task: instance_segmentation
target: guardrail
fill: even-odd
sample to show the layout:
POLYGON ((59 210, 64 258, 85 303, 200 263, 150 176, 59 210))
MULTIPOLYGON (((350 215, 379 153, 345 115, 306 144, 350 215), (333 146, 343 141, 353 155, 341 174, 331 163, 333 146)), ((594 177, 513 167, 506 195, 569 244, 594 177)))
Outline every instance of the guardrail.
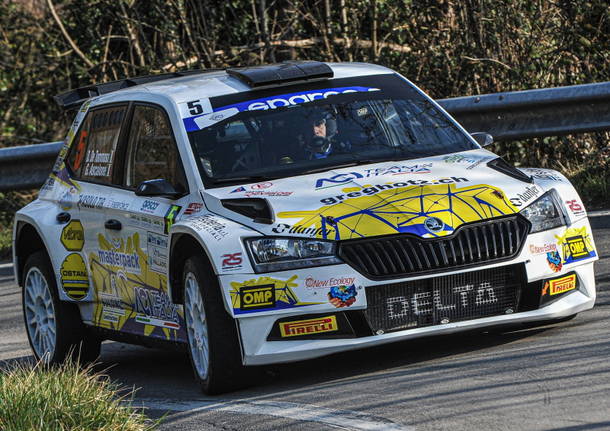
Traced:
MULTIPOLYGON (((553 136, 610 130, 610 82, 562 87, 498 93, 438 100, 439 104, 458 120, 470 132, 487 132, 493 135, 496 141, 506 141, 545 136, 553 136)), ((33 189, 40 187, 50 172, 62 144, 61 142, 49 143, 0 149, 0 191, 33 189)))

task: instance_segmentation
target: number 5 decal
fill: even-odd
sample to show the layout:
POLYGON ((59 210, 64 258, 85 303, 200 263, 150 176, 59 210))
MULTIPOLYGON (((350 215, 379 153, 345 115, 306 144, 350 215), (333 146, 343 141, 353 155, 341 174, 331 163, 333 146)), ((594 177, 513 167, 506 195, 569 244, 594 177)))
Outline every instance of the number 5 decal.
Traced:
POLYGON ((187 106, 189 109, 189 113, 192 115, 197 115, 202 114, 204 110, 203 109, 202 105, 200 104, 200 100, 194 100, 196 101, 191 101, 187 102, 187 106))

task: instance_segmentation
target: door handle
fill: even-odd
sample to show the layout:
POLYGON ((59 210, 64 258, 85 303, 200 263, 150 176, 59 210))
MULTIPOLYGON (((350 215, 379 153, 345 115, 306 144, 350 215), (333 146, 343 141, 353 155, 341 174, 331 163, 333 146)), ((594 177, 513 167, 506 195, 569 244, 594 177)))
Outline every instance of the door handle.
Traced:
POLYGON ((105 222, 105 226, 107 229, 116 230, 120 230, 122 229, 122 225, 121 222, 115 219, 110 219, 105 222))
POLYGON ((71 220, 71 216, 69 213, 65 212, 61 212, 56 215, 56 220, 60 223, 66 223, 71 220))

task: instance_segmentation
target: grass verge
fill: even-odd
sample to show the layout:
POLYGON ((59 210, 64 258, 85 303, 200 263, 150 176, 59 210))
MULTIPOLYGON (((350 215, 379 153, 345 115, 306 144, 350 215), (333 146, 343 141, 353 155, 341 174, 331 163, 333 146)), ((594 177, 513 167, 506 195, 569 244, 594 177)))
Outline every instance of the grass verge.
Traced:
POLYGON ((92 372, 91 367, 82 368, 71 362, 57 367, 49 367, 39 364, 34 366, 19 364, 0 371, 0 430, 7 431, 42 430, 47 431, 136 431, 151 430, 158 425, 132 406, 130 401, 133 391, 126 391, 101 374, 92 372))

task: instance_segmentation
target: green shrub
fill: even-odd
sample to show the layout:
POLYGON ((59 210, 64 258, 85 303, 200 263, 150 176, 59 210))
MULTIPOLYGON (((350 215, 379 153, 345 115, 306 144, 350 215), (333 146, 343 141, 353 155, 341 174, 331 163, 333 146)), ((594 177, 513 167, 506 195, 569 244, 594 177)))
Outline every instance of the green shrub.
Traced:
POLYGON ((43 430, 48 431, 93 431, 97 430, 112 431, 118 430, 129 431, 151 430, 157 425, 134 408, 128 399, 134 392, 123 390, 98 373, 92 373, 90 366, 84 369, 73 363, 69 362, 59 367, 17 365, 0 372, 0 430, 7 431, 43 430))

